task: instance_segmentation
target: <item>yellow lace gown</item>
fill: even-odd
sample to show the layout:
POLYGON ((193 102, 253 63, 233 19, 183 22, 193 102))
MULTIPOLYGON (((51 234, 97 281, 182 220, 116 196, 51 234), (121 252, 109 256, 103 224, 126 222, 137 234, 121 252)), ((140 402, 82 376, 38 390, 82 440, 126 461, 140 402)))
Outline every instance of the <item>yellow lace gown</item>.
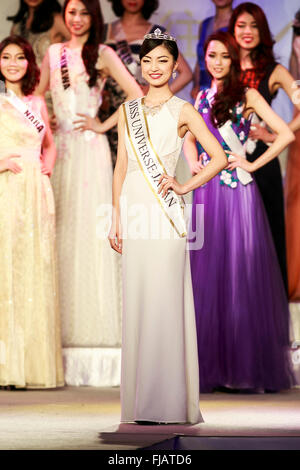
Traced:
MULTIPOLYGON (((43 138, 31 123, 26 120, 21 113, 8 102, 4 96, 0 94, 0 159, 12 154, 22 155, 17 161, 23 170, 18 175, 8 171, 0 173, 0 385, 14 385, 18 387, 39 388, 49 388, 63 386, 64 382, 61 349, 56 270, 55 235, 55 217, 53 196, 49 178, 41 174, 40 165, 41 142, 43 138)), ((26 97, 26 104, 33 109, 37 116, 40 112, 41 100, 37 97, 26 97)))

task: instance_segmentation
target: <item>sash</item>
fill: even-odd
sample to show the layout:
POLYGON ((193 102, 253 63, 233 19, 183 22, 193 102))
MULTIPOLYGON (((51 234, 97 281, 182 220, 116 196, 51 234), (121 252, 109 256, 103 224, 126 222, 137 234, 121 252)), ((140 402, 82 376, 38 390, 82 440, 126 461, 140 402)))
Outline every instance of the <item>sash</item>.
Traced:
POLYGON ((120 20, 116 20, 116 21, 112 23, 113 35, 116 41, 116 52, 122 61, 129 71, 134 77, 139 84, 143 85, 147 85, 147 82, 143 79, 141 71, 141 67, 139 63, 135 60, 133 56, 129 45, 126 38, 125 33, 120 20))
POLYGON ((68 93, 68 97, 67 101, 69 110, 69 122, 65 124, 67 128, 73 129, 73 121, 78 117, 76 114, 76 98, 75 93, 71 85, 67 59, 67 55, 66 48, 64 44, 62 44, 60 55, 60 62, 61 78, 64 91, 68 93))
MULTIPOLYGON (((256 139, 251 139, 250 136, 247 140, 246 146, 246 150, 248 154, 253 154, 256 149, 257 144, 258 140, 256 139)), ((262 127, 266 127, 266 123, 259 118, 256 113, 253 113, 253 115, 251 119, 251 125, 255 124, 259 124, 262 127)), ((270 146, 271 144, 271 142, 267 142, 266 145, 270 146)))
POLYGON ((62 44, 60 61, 61 77, 64 90, 68 89, 71 86, 69 73, 67 60, 67 56, 66 49, 64 45, 63 46, 62 44))
MULTIPOLYGON (((66 47, 62 43, 60 61, 61 78, 64 91, 68 93, 68 98, 65 100, 68 104, 69 113, 68 111, 69 118, 62 123, 61 122, 60 129, 61 131, 66 133, 74 131, 74 127, 73 120, 78 119, 77 112, 77 100, 75 90, 71 86, 71 84, 68 66, 66 47)), ((95 133, 89 130, 83 132, 84 138, 87 142, 95 137, 95 133)))
MULTIPOLYGON (((249 137, 247 141, 246 148, 246 150, 248 154, 252 154, 255 151, 257 143, 257 140, 249 137)), ((251 119, 251 124, 258 124, 262 125, 261 121, 255 113, 253 113, 253 115, 251 119)))
MULTIPOLYGON (((233 152, 246 159, 246 152, 244 147, 241 143, 238 137, 234 131, 231 125, 231 121, 229 119, 225 124, 217 128, 222 137, 225 142, 231 150, 233 152)), ((236 171, 237 177, 244 186, 253 181, 251 174, 245 170, 237 166, 236 171)))
MULTIPOLYGON (((238 137, 234 131, 231 125, 231 121, 229 120, 220 127, 217 128, 221 136, 232 152, 235 153, 244 158, 246 158, 246 151, 244 147, 241 143, 238 137)), ((246 185, 253 181, 251 174, 245 170, 237 166, 236 171, 237 177, 242 184, 246 185)), ((216 90, 210 89, 207 94, 207 98, 210 105, 211 106, 214 96, 216 90)))
POLYGON ((180 237, 186 236, 186 226, 183 214, 183 210, 180 199, 173 190, 169 190, 163 198, 162 193, 158 194, 158 181, 163 173, 167 174, 165 169, 150 140, 148 124, 146 116, 142 108, 142 99, 137 99, 132 101, 127 102, 122 105, 125 118, 127 132, 131 146, 143 174, 149 186, 165 214, 180 237))
POLYGON ((19 98, 10 90, 5 94, 5 96, 6 100, 25 117, 25 118, 35 129, 38 133, 39 134, 44 130, 45 126, 45 124, 41 118, 41 117, 37 116, 31 108, 23 101, 19 98))

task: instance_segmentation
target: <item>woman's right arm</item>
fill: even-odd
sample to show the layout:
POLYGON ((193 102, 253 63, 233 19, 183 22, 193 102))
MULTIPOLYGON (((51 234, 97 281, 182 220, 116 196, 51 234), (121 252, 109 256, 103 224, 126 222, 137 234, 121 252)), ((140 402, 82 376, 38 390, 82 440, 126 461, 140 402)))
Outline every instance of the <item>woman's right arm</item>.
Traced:
POLYGON ((49 88, 50 80, 50 66, 49 53, 49 49, 48 49, 43 60, 41 68, 41 72, 40 81, 38 86, 35 91, 36 96, 37 95, 42 95, 42 97, 49 88))
POLYGON ((112 224, 109 236, 110 246, 119 253, 122 253, 122 240, 120 218, 120 199, 123 183, 126 175, 128 162, 127 152, 125 144, 125 123, 123 109, 119 108, 118 129, 118 144, 117 159, 113 177, 113 191, 112 195, 113 205, 112 224))
POLYGON ((208 165, 203 168, 201 172, 197 174, 184 184, 186 192, 192 191, 207 182, 222 170, 227 164, 227 157, 222 147, 218 141, 209 130, 200 114, 195 109, 191 104, 186 103, 183 108, 180 118, 183 128, 187 126, 187 129, 199 142, 209 156, 211 156, 211 160, 208 165))
POLYGON ((198 156, 198 152, 196 143, 196 139, 192 133, 191 132, 187 132, 184 142, 183 147, 184 155, 186 159, 192 174, 197 174, 203 167, 202 161, 198 156))
MULTIPOLYGON (((185 137, 183 148, 184 154, 192 174, 196 174, 204 167, 202 163, 202 154, 198 156, 198 151, 196 143, 196 138, 192 133, 188 131, 185 137)), ((196 111, 198 111, 199 105, 201 98, 202 93, 200 91, 195 98, 195 102, 194 107, 196 111)))

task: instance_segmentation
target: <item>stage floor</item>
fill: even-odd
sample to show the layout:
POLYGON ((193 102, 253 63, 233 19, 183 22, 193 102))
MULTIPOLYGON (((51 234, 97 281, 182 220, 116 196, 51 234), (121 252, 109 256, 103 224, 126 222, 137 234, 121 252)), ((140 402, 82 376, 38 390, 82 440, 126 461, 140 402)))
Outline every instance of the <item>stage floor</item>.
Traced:
POLYGON ((172 438, 176 435, 201 438, 208 437, 277 437, 293 438, 300 437, 300 388, 278 394, 244 395, 218 393, 201 395, 200 406, 205 422, 195 426, 181 425, 141 426, 133 424, 119 424, 120 410, 120 388, 72 387, 55 390, 0 391, 0 449, 60 449, 129 450, 151 446, 172 438))

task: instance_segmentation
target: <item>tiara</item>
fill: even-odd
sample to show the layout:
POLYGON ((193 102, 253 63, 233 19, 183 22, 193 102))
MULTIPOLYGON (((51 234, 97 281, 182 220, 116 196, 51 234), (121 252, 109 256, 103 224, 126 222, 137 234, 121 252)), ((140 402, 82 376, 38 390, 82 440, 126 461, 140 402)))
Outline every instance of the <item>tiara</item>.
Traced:
POLYGON ((162 33, 162 31, 158 28, 156 29, 155 29, 154 33, 147 34, 144 36, 144 40, 147 39, 156 39, 174 41, 176 42, 177 41, 175 37, 171 36, 166 33, 162 33))

